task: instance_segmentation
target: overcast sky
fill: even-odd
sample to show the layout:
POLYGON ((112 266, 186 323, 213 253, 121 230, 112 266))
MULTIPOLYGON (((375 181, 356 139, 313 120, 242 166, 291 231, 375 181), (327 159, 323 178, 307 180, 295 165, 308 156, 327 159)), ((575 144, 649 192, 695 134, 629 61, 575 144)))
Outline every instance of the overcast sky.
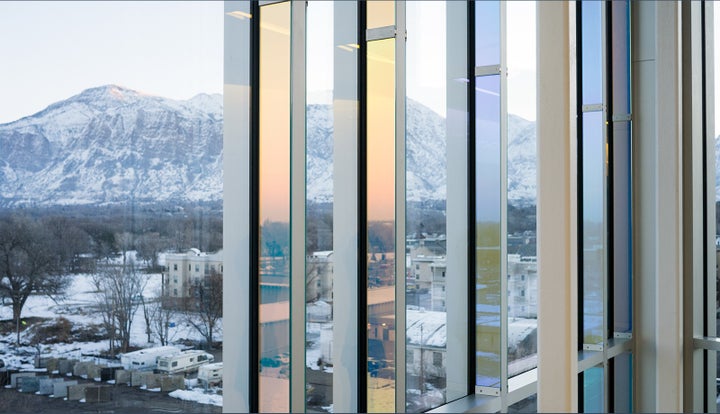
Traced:
POLYGON ((177 99, 187 99, 199 93, 222 93, 223 79, 223 1, 197 1, 121 2, 99 1, 56 2, 0 1, 0 123, 9 122, 40 111, 52 103, 72 96, 87 88, 112 83, 149 93, 177 99))

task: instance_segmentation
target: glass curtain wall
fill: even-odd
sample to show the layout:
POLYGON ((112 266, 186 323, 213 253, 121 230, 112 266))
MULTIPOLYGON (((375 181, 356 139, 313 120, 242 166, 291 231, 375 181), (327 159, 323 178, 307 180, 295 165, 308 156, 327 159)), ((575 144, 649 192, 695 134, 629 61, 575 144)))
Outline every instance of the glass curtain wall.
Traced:
POLYGON ((259 98, 258 177, 259 197, 258 201, 259 229, 258 252, 260 301, 259 310, 259 410, 263 412, 289 412, 290 391, 289 370, 290 341, 289 337, 290 311, 289 293, 290 277, 290 74, 291 67, 290 52, 290 32, 291 2, 284 2, 260 6, 259 65, 259 98))

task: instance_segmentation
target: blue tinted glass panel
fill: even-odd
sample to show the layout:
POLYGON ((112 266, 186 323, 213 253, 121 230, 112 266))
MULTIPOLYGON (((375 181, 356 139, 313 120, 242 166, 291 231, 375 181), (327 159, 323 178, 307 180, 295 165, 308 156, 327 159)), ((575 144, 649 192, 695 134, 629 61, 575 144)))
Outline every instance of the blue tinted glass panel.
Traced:
POLYGON ((602 103, 603 93, 602 94, 603 80, 602 72, 603 68, 602 59, 603 55, 602 48, 602 17, 601 12, 602 2, 589 1, 591 2, 581 2, 582 23, 582 38, 581 42, 582 48, 582 104, 595 104, 602 103))
POLYGON ((500 64, 500 4, 496 1, 483 1, 475 3, 475 66, 496 65, 500 64))
POLYGON ((603 123, 602 112, 589 112, 583 114, 582 159, 583 235, 583 261, 582 265, 583 277, 583 308, 584 344, 596 344, 602 342, 603 336, 603 277, 605 273, 605 171, 606 149, 603 133, 603 123))
POLYGON ((500 160, 501 156, 500 123, 500 76, 477 77, 475 94, 476 104, 476 175, 476 300, 476 384, 481 386, 498 387, 500 379, 500 355, 501 351, 500 324, 501 296, 500 261, 501 179, 500 160))
POLYGON ((633 411, 632 406, 632 354, 628 353, 619 355, 613 359, 614 367, 614 379, 612 385, 614 388, 614 411, 629 413, 633 411))
POLYGON ((626 114, 630 112, 630 57, 629 53, 630 49, 629 20, 629 1, 611 1, 612 13, 612 62, 613 96, 613 110, 614 114, 626 114))
MULTIPOLYGON (((614 232, 614 330, 618 332, 629 332, 632 327, 632 318, 631 277, 632 273, 631 250, 632 231, 631 214, 631 180, 630 167, 631 139, 631 121, 617 121, 613 124, 613 188, 614 208, 613 212, 614 232)), ((612 61, 613 115, 621 115, 628 114, 630 110, 629 12, 629 1, 615 1, 610 3, 612 8, 612 61)))
MULTIPOLYGON (((614 306, 614 332, 630 332, 632 328, 632 281, 631 243, 632 237, 631 214, 631 189, 630 158, 631 149, 630 134, 630 122, 614 122, 613 127, 613 191, 614 195, 613 202, 614 206, 613 215, 614 270, 613 274, 614 280, 613 302, 614 306)), ((609 337, 613 332, 608 332, 609 337)))
POLYGON ((584 400, 581 402, 583 407, 583 412, 590 413, 597 413, 604 412, 604 371, 602 366, 597 366, 586 370, 583 374, 583 384, 582 382, 584 400))

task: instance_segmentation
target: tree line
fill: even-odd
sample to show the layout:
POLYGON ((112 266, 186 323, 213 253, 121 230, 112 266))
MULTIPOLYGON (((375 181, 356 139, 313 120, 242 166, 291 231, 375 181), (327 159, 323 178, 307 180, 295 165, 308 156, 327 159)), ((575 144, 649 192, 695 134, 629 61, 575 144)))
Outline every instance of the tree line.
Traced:
MULTIPOLYGON (((137 258, 144 261, 147 271, 159 272, 158 253, 168 251, 183 252, 193 247, 212 252, 222 248, 222 212, 202 207, 181 209, 173 212, 163 211, 138 211, 131 217, 118 210, 89 214, 85 211, 52 209, 33 211, 0 211, 0 299, 3 306, 9 301, 12 308, 13 321, 17 327, 17 340, 20 341, 19 328, 22 311, 28 298, 34 294, 61 297, 68 286, 71 274, 86 273, 94 274, 99 284, 102 279, 103 294, 119 294, 110 289, 114 279, 123 278, 123 285, 117 289, 127 289, 132 283, 130 276, 139 274, 138 265, 126 263, 119 269, 101 264, 119 253, 131 250, 137 251, 137 258)), ((116 314, 112 315, 119 330, 120 348, 127 348, 129 331, 125 328, 117 313, 118 306, 114 306, 116 314)), ((119 331, 108 330, 110 337, 119 331)), ((105 303, 113 303, 106 298, 105 303)))

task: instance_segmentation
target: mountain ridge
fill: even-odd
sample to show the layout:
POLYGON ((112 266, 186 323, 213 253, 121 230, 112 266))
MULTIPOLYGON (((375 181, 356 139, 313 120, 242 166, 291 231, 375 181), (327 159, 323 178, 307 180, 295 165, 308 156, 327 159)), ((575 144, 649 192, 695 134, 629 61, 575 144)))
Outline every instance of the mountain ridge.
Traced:
MULTIPOLYGON (((0 191, 0 207, 71 205, 118 204, 132 200, 136 203, 213 201, 222 200, 223 119, 222 95, 200 93, 186 100, 177 100, 147 94, 122 86, 111 84, 87 89, 62 101, 53 103, 37 113, 0 125, 0 191)), ((438 154, 446 154, 445 119, 420 103, 409 99, 407 106, 407 192, 409 201, 442 200, 446 197, 446 159, 438 154)), ((323 203, 332 201, 333 113, 329 104, 308 104, 307 109, 307 137, 308 201, 323 203)), ((509 199, 520 204, 533 203, 535 191, 535 144, 534 123, 511 115, 509 123, 509 199)))

